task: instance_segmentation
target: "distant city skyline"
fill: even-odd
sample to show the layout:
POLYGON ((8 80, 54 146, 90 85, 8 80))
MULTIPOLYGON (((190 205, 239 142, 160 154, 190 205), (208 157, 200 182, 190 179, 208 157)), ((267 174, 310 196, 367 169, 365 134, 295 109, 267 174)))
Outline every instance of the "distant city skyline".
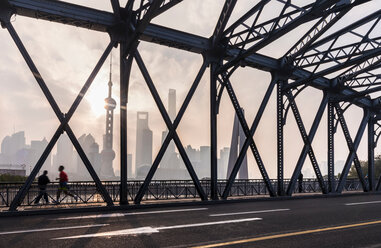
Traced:
MULTIPOLYGON (((100 153, 100 147, 91 133, 81 135, 78 140, 97 174, 103 180, 113 180, 119 177, 120 170, 112 170, 113 176, 107 168, 111 169, 113 157, 104 158, 107 149, 112 151, 113 129, 112 121, 115 105, 111 96, 112 83, 110 74, 108 97, 105 99, 106 105, 106 132, 103 137, 103 149, 100 153)), ((0 166, 6 168, 13 164, 19 166, 25 165, 26 174, 28 175, 49 142, 45 139, 39 140, 31 140, 31 145, 26 145, 25 131, 19 131, 3 139, 1 143, 0 166)), ((141 111, 137 113, 136 132, 136 155, 129 153, 127 157, 128 179, 144 179, 153 162, 153 141, 154 133, 150 128, 148 112, 141 111)), ((49 155, 41 170, 47 170, 54 175, 60 165, 64 165, 72 180, 92 180, 80 157, 74 149, 72 142, 64 132, 58 140, 55 154, 49 155)), ((218 163, 218 179, 227 179, 231 172, 245 139, 244 133, 235 114, 231 138, 231 147, 224 147, 219 150, 218 163)), ((181 157, 178 153, 175 144, 171 141, 154 176, 154 179, 190 179, 189 174, 181 157)), ((193 147, 189 144, 184 147, 187 155, 196 173, 200 179, 210 177, 210 146, 193 147)), ((176 89, 168 89, 168 112, 171 122, 176 118, 176 89)), ((246 157, 243 162, 237 178, 242 179, 253 178, 248 175, 248 163, 246 157)), ((304 167, 303 172, 306 177, 315 177, 312 168, 304 167)), ((344 164, 343 160, 337 160, 335 166, 340 171, 344 164)), ((162 143, 168 133, 167 129, 162 132, 162 143)), ((322 174, 326 173, 325 166, 326 162, 322 160, 322 174)))
MULTIPOLYGON (((28 176, 46 146, 47 142, 45 138, 41 140, 32 140, 31 144, 24 143, 25 137, 25 131, 20 131, 3 138, 1 143, 0 164, 0 169, 21 169, 23 165, 28 176)), ((63 134, 57 143, 57 150, 55 154, 49 155, 47 160, 41 170, 40 173, 44 170, 48 170, 50 175, 56 175, 59 164, 63 164, 70 175, 71 180, 91 180, 91 178, 66 134, 63 134)), ((194 148, 190 145, 186 145, 185 150, 199 178, 208 178, 210 175, 208 164, 210 163, 210 146, 202 146, 198 148, 194 148)), ((100 171, 101 164, 100 159, 99 146, 91 134, 84 134, 78 139, 94 168, 102 180, 107 180, 102 175, 100 171)), ((230 151, 230 147, 225 147, 219 150, 218 167, 218 179, 226 179, 230 151)), ((133 154, 128 154, 127 160, 128 168, 128 178, 133 179, 143 179, 146 175, 137 176, 133 169, 133 154)), ((190 179, 181 158, 179 158, 180 162, 180 168, 182 168, 182 174, 177 175, 179 179, 190 179)), ((306 167, 302 169, 305 178, 315 177, 312 168, 306 167)), ((164 173, 158 172, 154 179, 174 179, 169 175, 164 173)), ((341 160, 335 160, 335 167, 340 171, 343 167, 345 161, 341 160)), ((320 161, 323 176, 327 173, 326 166, 327 161, 320 161)), ((115 170, 116 179, 119 175, 119 171, 115 170)), ((168 172, 176 172, 174 170, 168 172)))

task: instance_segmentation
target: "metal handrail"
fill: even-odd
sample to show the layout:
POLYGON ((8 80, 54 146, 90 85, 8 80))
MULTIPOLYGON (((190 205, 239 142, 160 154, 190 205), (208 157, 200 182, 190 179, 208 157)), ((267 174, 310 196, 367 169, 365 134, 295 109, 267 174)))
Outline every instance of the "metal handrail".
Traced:
MULTIPOLYGON (((194 199, 199 197, 192 180, 153 180, 150 185, 142 201, 163 200, 190 199, 194 199)), ((104 202, 94 182, 88 181, 75 181, 68 184, 71 192, 78 197, 77 201, 71 197, 66 197, 63 193, 59 202, 63 204, 91 204, 104 202)), ((229 197, 246 197, 263 195, 264 196, 269 195, 264 181, 260 179, 236 179, 229 193, 229 197)), ((23 184, 22 182, 0 182, 0 207, 8 207, 11 202, 23 184)), ((322 192, 317 179, 304 179, 301 185, 301 189, 295 187, 294 193, 317 193, 322 192)), ((103 185, 109 193, 114 202, 119 202, 120 185, 120 181, 102 181, 103 185)), ((37 183, 33 183, 21 205, 22 206, 28 206, 33 205, 35 200, 39 193, 39 189, 37 183)), ((130 180, 127 185, 128 191, 128 199, 133 200, 143 182, 142 180, 130 180)), ((58 182, 53 182, 47 186, 46 190, 51 204, 56 198, 56 194, 59 184, 58 182)), ((345 191, 354 191, 361 190, 361 185, 358 179, 348 179, 345 185, 345 191)), ((219 195, 221 195, 228 180, 218 180, 217 186, 219 195)), ((210 194, 210 180, 201 180, 201 185, 209 196, 210 194)), ((271 180, 271 182, 275 187, 278 180, 271 180)), ((291 181, 287 179, 283 181, 285 186, 291 181)))

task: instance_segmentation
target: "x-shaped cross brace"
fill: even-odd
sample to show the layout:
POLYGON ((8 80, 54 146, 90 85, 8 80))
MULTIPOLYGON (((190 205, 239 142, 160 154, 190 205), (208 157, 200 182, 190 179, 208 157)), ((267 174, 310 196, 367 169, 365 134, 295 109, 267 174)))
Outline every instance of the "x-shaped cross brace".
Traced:
POLYGON ((357 172, 364 191, 368 191, 368 186, 365 180, 358 157, 356 152, 360 143, 363 134, 368 122, 369 117, 369 113, 366 111, 361 122, 357 133, 354 142, 353 142, 351 137, 343 114, 343 111, 337 102, 335 106, 338 117, 350 152, 347 158, 345 165, 341 174, 339 182, 336 191, 337 193, 341 193, 344 187, 352 162, 354 162, 355 166, 357 172))
POLYGON ((323 193, 327 193, 327 192, 323 177, 320 170, 315 156, 312 147, 312 143, 326 106, 328 102, 328 97, 326 94, 324 95, 315 118, 308 135, 305 128, 299 111, 296 104, 295 99, 290 90, 286 94, 287 96, 301 135, 304 143, 304 146, 301 153, 287 189, 287 194, 292 195, 297 179, 301 172, 302 167, 305 161, 307 154, 309 155, 314 171, 317 177, 318 181, 323 193))
POLYGON ((207 196, 204 191, 196 174, 191 163, 181 142, 176 131, 176 127, 177 128, 185 111, 188 106, 191 99, 203 75, 208 64, 208 62, 204 60, 203 64, 192 85, 190 90, 187 95, 173 123, 172 123, 168 114, 155 87, 153 82, 145 65, 138 51, 136 51, 135 55, 135 59, 142 74, 153 97, 155 102, 158 107, 164 121, 169 131, 147 175, 134 200, 136 204, 140 203, 151 181, 168 146, 171 140, 173 139, 180 154, 190 175, 192 179, 196 189, 202 200, 207 200, 207 196))
POLYGON ((258 166, 261 174, 268 190, 271 196, 276 196, 271 182, 269 178, 261 157, 258 150, 253 138, 254 133, 263 112, 265 106, 267 105, 268 99, 274 86, 274 82, 271 83, 269 88, 267 92, 255 119, 250 131, 240 105, 231 84, 229 79, 227 77, 223 77, 219 79, 220 83, 225 85, 228 94, 230 98, 238 118, 239 122, 242 127, 246 137, 245 143, 241 149, 239 156, 236 162, 230 175, 222 196, 225 200, 228 196, 235 179, 241 166, 243 160, 246 154, 249 145, 251 149, 258 166))
POLYGON ((112 49, 116 42, 111 41, 102 55, 80 92, 71 106, 67 114, 63 114, 34 63, 13 27, 11 23, 7 22, 5 25, 10 34, 24 58, 32 73, 44 94, 57 117, 60 122, 60 124, 31 173, 22 188, 20 189, 10 205, 10 211, 15 211, 23 200, 37 174, 40 170, 51 151, 58 140, 61 134, 65 131, 72 142, 79 155, 94 181, 106 203, 110 206, 112 206, 113 202, 109 194, 102 184, 91 164, 68 123, 70 119, 76 110, 84 96, 112 49))

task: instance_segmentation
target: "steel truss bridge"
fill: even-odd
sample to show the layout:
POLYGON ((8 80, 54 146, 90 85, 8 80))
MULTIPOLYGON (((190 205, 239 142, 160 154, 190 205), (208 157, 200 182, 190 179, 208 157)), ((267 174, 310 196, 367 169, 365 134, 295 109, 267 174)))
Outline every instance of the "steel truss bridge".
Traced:
POLYGON ((94 181, 97 191, 107 205, 112 206, 114 201, 105 183, 101 182, 68 123, 112 49, 117 46, 120 51, 120 146, 121 178, 118 186, 119 204, 141 203, 170 141, 173 140, 189 173, 197 197, 203 201, 229 198, 241 164, 248 150, 253 154, 267 192, 271 197, 292 195, 297 185, 297 179, 308 156, 315 172, 320 191, 324 194, 341 193, 347 185, 347 178, 352 162, 357 170, 360 190, 375 191, 377 183, 374 171, 374 150, 381 132, 380 124, 381 100, 373 95, 381 89, 379 69, 381 60, 381 37, 376 32, 380 27, 381 10, 377 9, 372 13, 339 29, 332 31, 332 27, 351 11, 373 0, 320 0, 312 1, 278 0, 263 0, 253 1, 252 5, 240 18, 228 25, 230 17, 236 5, 243 4, 235 0, 226 0, 211 37, 203 37, 150 23, 152 19, 181 3, 181 0, 128 0, 125 6, 121 6, 118 0, 110 0, 113 9, 112 13, 56 0, 0 0, 0 19, 2 27, 7 30, 15 43, 58 119, 60 124, 26 182, 21 186, 9 205, 9 211, 15 211, 24 200, 37 174, 62 133, 66 132, 94 181), (60 109, 11 22, 13 14, 109 33, 110 42, 67 113, 63 113, 60 109), (145 179, 130 199, 127 178, 127 100, 132 61, 137 63, 152 96, 169 131, 145 179), (171 121, 148 70, 139 52, 139 41, 150 42, 198 54, 203 57, 203 62, 174 121, 171 121), (210 177, 207 191, 204 183, 199 180, 176 131, 207 67, 210 67, 210 144, 211 148, 210 177), (246 139, 229 179, 221 184, 217 179, 217 117, 221 98, 224 91, 228 94, 245 134, 246 139), (231 81, 231 77, 242 65, 271 73, 272 77, 253 122, 249 124, 244 116, 231 81), (277 181, 270 180, 256 142, 253 137, 274 90, 276 94, 277 116, 277 181), (294 117, 304 144, 290 180, 284 179, 284 129, 286 117, 290 111, 294 117), (301 91, 311 86, 324 93, 310 130, 306 128, 295 100, 301 91), (308 23, 310 29, 280 58, 261 55, 258 51, 272 44, 297 27, 308 23), (326 108, 327 122, 328 179, 323 177, 312 146, 315 135, 326 108), (338 181, 334 176, 334 139, 338 126, 342 129, 349 151, 343 170, 338 181), (363 115, 356 134, 351 136, 343 113, 354 106, 363 109, 363 115), (360 142, 363 138, 366 127, 368 148, 368 180, 363 174, 357 152, 360 142), (263 18, 262 10, 274 2, 283 5, 279 15, 271 18, 263 18), (350 34, 357 39, 340 39, 350 34))

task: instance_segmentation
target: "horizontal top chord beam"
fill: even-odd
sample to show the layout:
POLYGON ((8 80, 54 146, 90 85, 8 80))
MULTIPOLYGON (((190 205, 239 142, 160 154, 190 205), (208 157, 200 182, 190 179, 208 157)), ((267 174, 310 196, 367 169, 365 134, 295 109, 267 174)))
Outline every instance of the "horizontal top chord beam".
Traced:
MULTIPOLYGON (((118 20, 113 13, 56 0, 8 0, 17 15, 46 20, 102 32, 107 32, 112 27, 118 24, 118 20)), ((211 49, 211 40, 207 38, 154 24, 149 24, 140 37, 140 40, 167 46, 195 53, 201 54, 211 49)), ((280 71, 280 60, 255 53, 245 58, 242 65, 251 67, 266 71, 273 72, 280 71)), ((362 97, 352 100, 355 104, 361 107, 375 108, 379 100, 372 100, 366 97, 362 97)), ((310 86, 324 90, 330 88, 331 84, 330 80, 323 77, 312 80, 310 86)), ((291 78, 295 80, 308 79, 312 73, 302 69, 295 69, 292 73, 291 78)), ((236 56, 240 53, 239 49, 227 46, 224 57, 228 60, 236 56)), ((344 87, 339 94, 345 97, 353 94, 355 91, 349 88, 344 87)))

